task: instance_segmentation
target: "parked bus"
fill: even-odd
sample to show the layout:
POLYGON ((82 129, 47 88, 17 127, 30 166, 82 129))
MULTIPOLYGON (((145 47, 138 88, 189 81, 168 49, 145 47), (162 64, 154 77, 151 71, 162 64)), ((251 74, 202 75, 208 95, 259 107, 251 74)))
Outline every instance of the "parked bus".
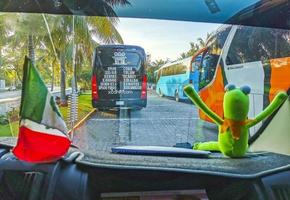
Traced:
POLYGON ((199 80, 199 71, 200 61, 201 56, 197 56, 193 61, 192 57, 185 58, 185 59, 163 65, 163 66, 154 72, 156 80, 156 92, 161 96, 174 97, 177 102, 181 99, 187 99, 187 96, 183 93, 183 88, 186 84, 191 83, 193 84, 196 90, 198 90, 199 80))
POLYGON ((144 49, 138 46, 124 45, 101 45, 96 48, 94 56, 92 79, 92 103, 93 107, 101 109, 120 108, 120 107, 136 109, 140 109, 147 106, 147 79, 145 69, 146 55, 144 49))
MULTIPOLYGON (((224 87, 229 83, 234 84, 238 87, 243 85, 247 85, 251 87, 250 100, 250 107, 249 118, 255 116, 263 110, 271 101, 279 90, 289 90, 290 86, 290 30, 264 28, 260 27, 252 27, 233 25, 224 25, 208 40, 207 46, 193 57, 201 57, 201 69, 199 87, 199 93, 204 102, 216 113, 223 117, 223 105, 224 87)), ((200 118, 205 120, 210 121, 201 111, 200 118)), ((260 127, 258 125, 256 129, 260 127)))

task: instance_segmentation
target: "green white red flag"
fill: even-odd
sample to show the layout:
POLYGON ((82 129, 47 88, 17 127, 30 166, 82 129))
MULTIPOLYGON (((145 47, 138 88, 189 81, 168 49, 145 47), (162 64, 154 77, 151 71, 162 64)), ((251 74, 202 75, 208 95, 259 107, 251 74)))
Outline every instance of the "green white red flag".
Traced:
POLYGON ((26 57, 24 65, 21 103, 20 110, 20 124, 18 140, 16 145, 13 150, 14 155, 19 159, 29 162, 38 163, 52 162, 61 158, 69 149, 71 142, 67 134, 67 128, 65 123, 61 116, 61 115, 52 95, 51 95, 36 68, 33 64, 30 59, 26 57))

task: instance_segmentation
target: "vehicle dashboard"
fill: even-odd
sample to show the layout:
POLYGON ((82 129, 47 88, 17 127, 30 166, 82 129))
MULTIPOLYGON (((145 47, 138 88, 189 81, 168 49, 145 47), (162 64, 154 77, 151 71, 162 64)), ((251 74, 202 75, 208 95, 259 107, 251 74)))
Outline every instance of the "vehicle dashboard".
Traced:
POLYGON ((259 199, 289 199, 290 160, 289 156, 266 152, 250 154, 245 158, 239 159, 231 159, 223 157, 219 153, 215 153, 208 158, 178 158, 153 156, 119 155, 112 154, 108 152, 101 156, 105 152, 88 155, 84 155, 76 148, 71 148, 67 156, 58 162, 50 164, 30 164, 17 160, 9 151, 15 141, 10 138, 1 140, 0 177, 1 181, 0 188, 0 198, 10 199, 58 199, 154 199, 152 195, 161 199, 259 199), (147 166, 142 166, 145 162, 147 166))

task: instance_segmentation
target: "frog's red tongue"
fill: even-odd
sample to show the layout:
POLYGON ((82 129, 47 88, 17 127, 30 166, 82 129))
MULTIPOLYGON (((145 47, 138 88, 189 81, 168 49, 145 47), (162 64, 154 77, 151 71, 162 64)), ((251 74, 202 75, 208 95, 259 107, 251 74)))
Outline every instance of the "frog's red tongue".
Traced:
POLYGON ((247 120, 242 121, 238 121, 230 119, 226 119, 225 117, 224 122, 221 127, 221 133, 225 133, 229 128, 230 130, 232 135, 235 140, 238 140, 240 137, 241 130, 241 126, 242 126, 246 125, 247 121, 247 120))

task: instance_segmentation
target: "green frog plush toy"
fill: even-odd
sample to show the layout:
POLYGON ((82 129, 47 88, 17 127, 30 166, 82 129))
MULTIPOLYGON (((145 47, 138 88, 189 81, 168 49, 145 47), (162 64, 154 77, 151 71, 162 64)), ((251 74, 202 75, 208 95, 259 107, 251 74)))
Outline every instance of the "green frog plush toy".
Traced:
POLYGON ((226 90, 224 97, 223 103, 224 119, 221 118, 210 109, 202 100, 192 86, 193 85, 188 85, 184 87, 184 91, 191 101, 207 115, 211 120, 218 125, 219 132, 218 137, 218 141, 213 141, 201 143, 195 143, 193 147, 195 150, 216 151, 220 151, 225 155, 229 157, 242 157, 246 154, 248 147, 248 142, 249 128, 255 125, 269 116, 287 99, 287 94, 283 92, 278 93, 270 104, 258 115, 253 119, 248 119, 249 105, 249 99, 250 87, 246 86, 238 88, 231 84, 226 86, 225 90, 226 90))

